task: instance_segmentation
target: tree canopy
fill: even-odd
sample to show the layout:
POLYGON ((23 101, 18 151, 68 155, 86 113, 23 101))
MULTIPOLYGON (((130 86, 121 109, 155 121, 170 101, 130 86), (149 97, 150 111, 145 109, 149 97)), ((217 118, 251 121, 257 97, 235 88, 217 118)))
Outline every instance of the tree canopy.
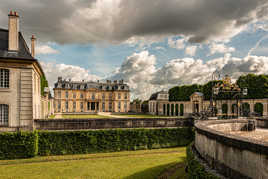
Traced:
MULTIPOLYGON (((240 87, 242 91, 244 87, 248 89, 248 94, 247 96, 243 96, 243 98, 250 99, 257 99, 268 98, 268 75, 263 75, 247 74, 249 75, 244 75, 240 76, 236 82, 239 87, 240 87)), ((169 92, 169 100, 172 101, 186 101, 190 100, 190 96, 195 92, 202 92, 204 95, 204 99, 208 101, 211 97, 212 93, 212 87, 216 84, 220 82, 221 84, 221 81, 209 81, 209 82, 203 85, 196 84, 190 85, 176 86, 170 89, 169 92)), ((217 99, 233 99, 234 95, 235 94, 231 93, 226 92, 224 93, 220 93, 217 95, 217 99)))

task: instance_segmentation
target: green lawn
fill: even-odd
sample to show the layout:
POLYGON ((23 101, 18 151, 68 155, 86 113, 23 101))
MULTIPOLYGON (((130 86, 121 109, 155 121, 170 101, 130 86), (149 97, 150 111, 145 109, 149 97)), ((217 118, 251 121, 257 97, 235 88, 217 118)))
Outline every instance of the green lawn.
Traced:
POLYGON ((144 178, 146 179, 155 178, 160 175, 164 175, 169 173, 169 178, 186 178, 184 170, 185 165, 184 165, 186 154, 184 146, 179 148, 159 149, 150 150, 130 151, 107 153, 76 155, 55 156, 43 157, 38 157, 30 159, 10 160, 4 160, 0 161, 0 178, 25 178, 30 179, 34 178, 38 179, 47 178, 68 178, 72 179, 89 178, 99 178, 103 179, 108 178, 144 178), (177 166, 177 168, 173 174, 166 171, 175 166, 177 166))
POLYGON ((102 118, 112 118, 110 117, 105 116, 101 115, 87 114, 82 115, 84 114, 73 115, 69 115, 70 114, 66 115, 62 115, 62 117, 65 119, 84 119, 95 118, 99 118, 97 119, 102 118))
POLYGON ((123 116, 127 118, 184 118, 180 116, 164 116, 160 115, 162 116, 157 115, 145 114, 113 114, 116 116, 123 116))

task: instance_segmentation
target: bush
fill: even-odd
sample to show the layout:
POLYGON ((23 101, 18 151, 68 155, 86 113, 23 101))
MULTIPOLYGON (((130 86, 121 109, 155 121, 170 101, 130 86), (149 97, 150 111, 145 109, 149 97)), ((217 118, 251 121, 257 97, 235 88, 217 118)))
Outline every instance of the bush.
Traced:
POLYGON ((186 153, 187 153, 187 168, 189 176, 190 179, 219 179, 219 177, 215 176, 215 175, 206 171, 205 167, 197 160, 196 159, 192 150, 193 143, 189 144, 191 145, 188 145, 186 153))
POLYGON ((38 150, 38 136, 37 132, 17 132, 13 133, 0 133, 0 159, 8 159, 27 158, 33 157, 37 154, 38 150))
POLYGON ((76 131, 55 131, 53 132, 39 131, 39 155, 51 155, 74 154, 94 153, 101 152, 107 152, 127 150, 131 150, 148 149, 169 147, 182 146, 188 145, 192 141, 194 137, 191 128, 185 128, 159 129, 127 129, 105 130, 76 131))

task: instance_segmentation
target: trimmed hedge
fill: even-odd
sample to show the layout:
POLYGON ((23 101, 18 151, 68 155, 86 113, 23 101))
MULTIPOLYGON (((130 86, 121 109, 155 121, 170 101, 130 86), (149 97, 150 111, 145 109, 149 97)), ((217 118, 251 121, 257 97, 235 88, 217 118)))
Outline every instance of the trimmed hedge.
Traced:
POLYGON ((6 132, 4 133, 0 133, 0 159, 7 159, 24 158, 28 158, 33 157, 37 155, 38 149, 38 136, 37 132, 22 132, 10 133, 6 132))
POLYGON ((131 150, 148 149, 170 147, 181 146, 185 146, 189 144, 193 140, 194 136, 192 128, 185 127, 181 128, 176 128, 154 129, 127 129, 105 130, 76 131, 56 131, 52 132, 40 131, 38 132, 39 136, 39 147, 38 155, 52 155, 75 154, 95 153, 100 152, 110 152, 114 151, 131 150))
POLYGON ((214 174, 208 172, 202 164, 196 159, 194 154, 193 153, 192 149, 193 143, 191 143, 191 144, 187 146, 187 151, 186 149, 187 157, 187 171, 189 175, 189 179, 220 179, 219 177, 214 175, 214 174))

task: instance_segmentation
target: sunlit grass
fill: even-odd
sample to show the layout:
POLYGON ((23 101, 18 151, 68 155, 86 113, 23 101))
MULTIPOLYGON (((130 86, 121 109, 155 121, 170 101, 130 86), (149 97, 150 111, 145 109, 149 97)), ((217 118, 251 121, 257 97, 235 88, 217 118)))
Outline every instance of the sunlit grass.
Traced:
MULTIPOLYGON (((29 179, 36 178, 109 178, 155 178, 161 174, 166 169, 179 163, 184 164, 185 156, 185 147, 181 147, 179 148, 158 149, 150 150, 130 151, 107 153, 76 155, 54 156, 42 157, 38 157, 30 159, 10 160, 4 160, 0 161, 0 178, 25 178, 29 179)), ((177 176, 185 176, 183 167, 177 171, 177 176)))

